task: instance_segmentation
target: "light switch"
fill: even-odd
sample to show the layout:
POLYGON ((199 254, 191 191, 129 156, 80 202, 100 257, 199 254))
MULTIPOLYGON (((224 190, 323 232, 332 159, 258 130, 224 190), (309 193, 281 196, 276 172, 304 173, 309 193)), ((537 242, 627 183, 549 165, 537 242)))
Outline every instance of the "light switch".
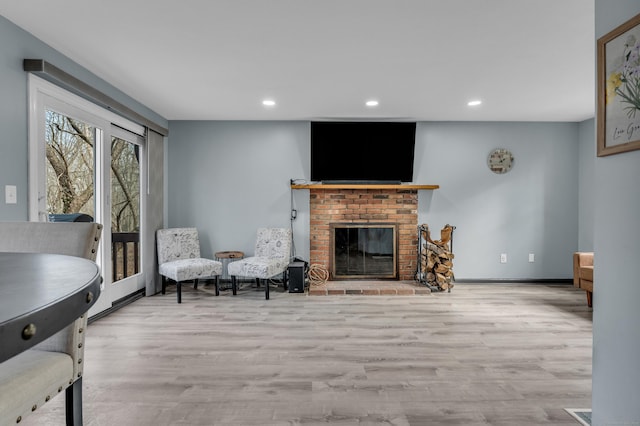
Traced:
POLYGON ((17 202, 17 187, 14 185, 5 185, 5 203, 8 204, 16 204, 17 202))

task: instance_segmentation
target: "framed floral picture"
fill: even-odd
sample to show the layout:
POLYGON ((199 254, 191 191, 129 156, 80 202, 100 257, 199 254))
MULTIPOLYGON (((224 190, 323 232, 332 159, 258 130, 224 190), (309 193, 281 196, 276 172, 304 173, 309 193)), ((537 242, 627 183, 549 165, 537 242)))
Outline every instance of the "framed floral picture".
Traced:
POLYGON ((640 14, 600 38, 597 42, 597 82, 598 86, 597 125, 597 156, 605 156, 640 149, 640 14))

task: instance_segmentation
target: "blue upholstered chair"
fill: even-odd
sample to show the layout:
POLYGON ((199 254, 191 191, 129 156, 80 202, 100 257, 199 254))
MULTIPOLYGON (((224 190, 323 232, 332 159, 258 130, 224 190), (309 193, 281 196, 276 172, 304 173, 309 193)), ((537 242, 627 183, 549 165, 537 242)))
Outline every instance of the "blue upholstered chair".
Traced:
MULTIPOLYGON (((228 264, 228 271, 232 281, 232 287, 233 295, 237 294, 237 277, 244 277, 255 278, 259 287, 262 280, 267 280, 279 274, 283 274, 283 280, 285 290, 287 286, 287 279, 286 272, 290 259, 292 234, 290 229, 282 228, 260 228, 257 232, 257 237, 254 256, 245 258, 228 264)), ((265 281, 265 299, 269 300, 269 283, 265 281)))
POLYGON ((199 279, 214 279, 215 293, 219 295, 219 276, 222 272, 222 263, 211 259, 202 258, 200 254, 200 246, 197 228, 171 228, 158 230, 156 235, 157 239, 157 249, 159 269, 159 273, 162 277, 162 294, 166 293, 166 283, 167 279, 175 281, 177 286, 177 301, 181 304, 181 282, 194 280, 194 288, 197 288, 199 279))

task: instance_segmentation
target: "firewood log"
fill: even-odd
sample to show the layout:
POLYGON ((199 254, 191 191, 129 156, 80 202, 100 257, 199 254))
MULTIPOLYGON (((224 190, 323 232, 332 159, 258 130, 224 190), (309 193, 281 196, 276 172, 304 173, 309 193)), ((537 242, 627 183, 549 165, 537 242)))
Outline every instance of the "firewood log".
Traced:
POLYGON ((438 273, 446 273, 449 269, 447 266, 441 263, 435 267, 435 271, 438 273))

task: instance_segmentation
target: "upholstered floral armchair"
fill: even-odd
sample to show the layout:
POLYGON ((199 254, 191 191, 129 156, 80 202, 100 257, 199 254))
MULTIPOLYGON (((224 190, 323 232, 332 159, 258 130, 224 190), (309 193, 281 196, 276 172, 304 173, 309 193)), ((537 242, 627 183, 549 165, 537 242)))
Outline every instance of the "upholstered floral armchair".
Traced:
MULTIPOLYGON (((233 295, 237 295, 237 276, 244 277, 255 278, 259 286, 262 280, 269 279, 279 274, 283 274, 283 279, 285 290, 287 286, 287 279, 286 272, 290 259, 292 234, 290 229, 282 228, 260 228, 257 232, 257 237, 254 256, 245 258, 228 264, 228 271, 232 281, 232 287, 233 295)), ((265 281, 265 299, 269 300, 269 283, 265 281)))
POLYGON ((200 246, 197 228, 172 228, 157 230, 157 250, 159 269, 159 273, 162 277, 162 294, 165 294, 167 278, 177 283, 177 301, 181 304, 181 282, 193 280, 196 290, 199 279, 214 279, 216 296, 219 294, 219 276, 222 272, 222 263, 211 259, 202 258, 200 252, 200 246))

